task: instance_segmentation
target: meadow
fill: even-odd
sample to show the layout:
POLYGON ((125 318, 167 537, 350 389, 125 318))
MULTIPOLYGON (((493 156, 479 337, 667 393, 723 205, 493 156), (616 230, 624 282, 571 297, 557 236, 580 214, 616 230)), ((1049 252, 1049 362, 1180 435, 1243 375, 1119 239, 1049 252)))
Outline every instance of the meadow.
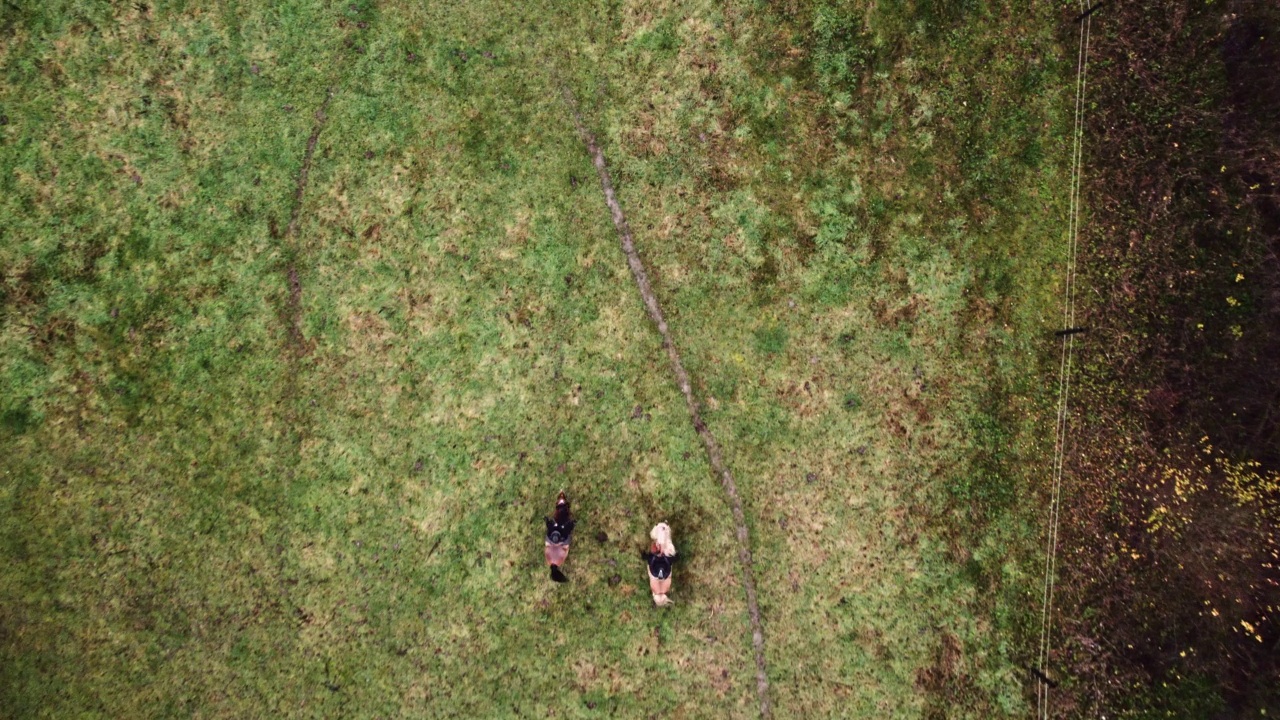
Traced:
POLYGON ((1037 622, 1066 230, 1074 56, 1070 7, 957 4, 617 2, 102 2, 59 0, 0 6, 0 707, 11 717, 755 717, 760 711, 732 517, 635 290, 591 164, 561 94, 569 89, 600 144, 706 419, 739 483, 754 557, 775 717, 1021 717, 1030 712, 1037 622), (670 522, 679 552, 672 608, 654 609, 638 554, 657 520, 670 522), (579 520, 564 586, 549 582, 541 553, 542 518, 564 488, 579 520))

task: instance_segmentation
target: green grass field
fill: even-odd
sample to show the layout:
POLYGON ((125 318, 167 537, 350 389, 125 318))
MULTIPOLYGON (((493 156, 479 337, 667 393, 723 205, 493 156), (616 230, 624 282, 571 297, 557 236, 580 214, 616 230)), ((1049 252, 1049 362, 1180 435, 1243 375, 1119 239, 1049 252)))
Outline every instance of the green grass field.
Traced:
POLYGON ((1061 9, 820 2, 783 7, 699 2, 468 2, 19 2, 0 5, 0 651, 0 714, 16 717, 753 717, 758 713, 749 630, 729 506, 703 452, 629 274, 594 174, 559 91, 571 88, 601 143, 660 300, 747 506, 776 717, 1020 717, 1034 701, 1024 666, 1034 653, 1055 365, 1047 360, 1060 313, 1074 47, 1060 47, 1061 9), (654 609, 637 554, 657 520, 671 523, 679 551, 673 609, 654 609), (549 582, 541 555, 542 517, 564 487, 580 521, 564 587, 549 582), (309 137, 318 132, 301 202, 295 204, 309 137))

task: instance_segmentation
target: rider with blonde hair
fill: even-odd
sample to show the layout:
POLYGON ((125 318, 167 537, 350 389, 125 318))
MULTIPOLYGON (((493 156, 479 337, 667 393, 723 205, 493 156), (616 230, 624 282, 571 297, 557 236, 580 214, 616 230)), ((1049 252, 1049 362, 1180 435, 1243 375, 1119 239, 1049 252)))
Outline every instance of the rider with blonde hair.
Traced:
POLYGON ((651 590, 655 604, 660 607, 668 606, 673 602, 668 596, 671 586, 671 577, 672 561, 677 553, 671 538, 671 528, 665 523, 659 523, 651 531, 650 535, 652 542, 648 551, 642 553, 642 557, 647 563, 651 590))

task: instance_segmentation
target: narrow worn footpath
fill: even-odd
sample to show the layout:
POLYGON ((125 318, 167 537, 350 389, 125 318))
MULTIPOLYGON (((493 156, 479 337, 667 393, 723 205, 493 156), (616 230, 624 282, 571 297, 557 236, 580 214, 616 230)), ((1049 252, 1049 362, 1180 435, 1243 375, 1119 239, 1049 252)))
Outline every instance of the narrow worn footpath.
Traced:
POLYGON ((575 98, 566 87, 563 93, 578 132, 593 160, 606 202, 619 235, 621 245, 650 319, 654 322, 661 336, 677 383, 684 397, 690 418, 705 448, 711 467, 720 479, 731 506, 736 526, 739 558, 752 628, 752 639, 756 665, 757 688, 762 718, 770 718, 770 709, 762 627, 755 585, 748 531, 740 497, 732 474, 724 462, 719 445, 701 417, 698 405, 692 393, 690 380, 679 355, 641 260, 635 248, 631 231, 615 194, 603 154, 593 134, 586 128, 575 98))

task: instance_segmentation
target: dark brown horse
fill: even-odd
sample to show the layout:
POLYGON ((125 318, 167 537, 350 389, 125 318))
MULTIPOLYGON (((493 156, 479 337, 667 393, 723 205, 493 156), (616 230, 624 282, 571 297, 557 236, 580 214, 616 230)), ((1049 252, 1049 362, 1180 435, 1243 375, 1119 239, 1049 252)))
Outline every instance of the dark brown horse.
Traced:
POLYGON ((545 558, 550 568, 551 579, 556 582, 567 582, 568 578, 562 573, 561 568, 567 559, 574 522, 570 512, 570 504, 565 494, 562 490, 558 496, 553 517, 545 518, 546 528, 544 547, 545 558))

